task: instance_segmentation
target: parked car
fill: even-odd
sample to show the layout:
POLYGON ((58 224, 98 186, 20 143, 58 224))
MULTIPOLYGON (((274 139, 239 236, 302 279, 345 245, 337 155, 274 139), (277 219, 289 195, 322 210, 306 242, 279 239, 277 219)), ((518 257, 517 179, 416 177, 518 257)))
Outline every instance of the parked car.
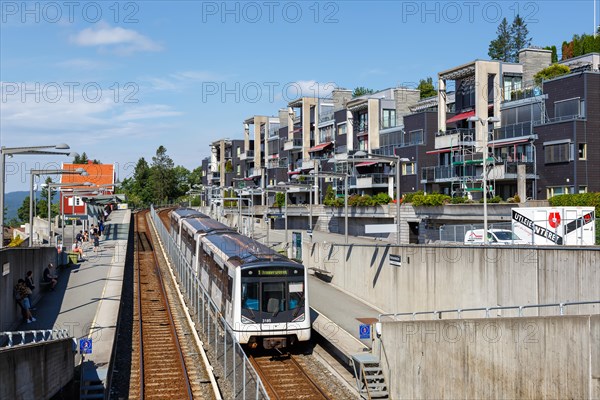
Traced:
MULTIPOLYGON (((494 245, 518 245, 529 244, 517 236, 516 234, 509 230, 497 229, 488 229, 488 243, 494 245)), ((464 244, 484 244, 484 229, 477 229, 475 230, 470 230, 465 233, 464 244)))

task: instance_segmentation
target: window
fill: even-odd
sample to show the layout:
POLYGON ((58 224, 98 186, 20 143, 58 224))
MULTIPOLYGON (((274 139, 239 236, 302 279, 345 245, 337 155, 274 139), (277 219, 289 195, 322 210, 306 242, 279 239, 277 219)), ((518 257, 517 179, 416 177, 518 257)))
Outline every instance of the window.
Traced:
POLYGON ((585 143, 579 143, 578 148, 578 159, 581 160, 586 160, 587 158, 587 144, 585 143))
POLYGON ((422 144, 423 142, 423 131, 424 130, 420 129, 419 130, 415 130, 408 132, 408 137, 405 136, 404 141, 404 145, 407 146, 407 145, 422 144))
POLYGON ((346 135, 347 131, 347 124, 345 123, 338 125, 338 135, 346 135))
POLYGON ((382 129, 390 128, 396 126, 396 110, 394 109, 383 109, 382 116, 382 129))
POLYGON ((236 149, 236 154, 239 158, 240 152, 241 154, 241 150, 240 146, 237 146, 236 149))
POLYGON ((578 193, 580 194, 587 193, 588 191, 588 187, 586 186, 579 186, 578 193))
POLYGON ((250 283, 242 282, 242 293, 241 300, 243 309, 258 311, 259 309, 259 283, 250 283))
POLYGON ((552 187, 547 187, 547 198, 550 198, 557 195, 568 194, 572 194, 573 192, 573 187, 571 186, 556 186, 552 187))
POLYGON ((237 165, 236 171, 236 175, 238 176, 241 175, 241 165, 237 165))
POLYGON ((285 287, 283 282, 275 282, 271 283, 265 282, 262 286, 262 311, 275 315, 280 312, 286 310, 285 297, 285 287))
POLYGON ((405 175, 414 175, 416 170, 416 163, 412 162, 411 163, 407 163, 403 164, 402 174, 405 175))
POLYGON ((546 145, 544 148, 545 162, 546 164, 557 163, 568 162, 573 160, 572 153, 572 148, 571 143, 561 143, 559 144, 546 145))

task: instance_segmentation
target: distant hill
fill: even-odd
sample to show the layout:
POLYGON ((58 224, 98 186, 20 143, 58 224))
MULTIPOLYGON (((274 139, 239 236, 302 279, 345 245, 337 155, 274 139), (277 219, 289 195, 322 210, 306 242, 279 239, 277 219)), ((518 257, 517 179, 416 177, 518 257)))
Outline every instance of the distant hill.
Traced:
MULTIPOLYGON (((17 212, 23 203, 24 199, 29 195, 29 191, 16 191, 16 192, 5 193, 5 206, 7 209, 7 213, 5 217, 5 221, 8 221, 12 219, 17 217, 17 212)), ((38 190, 36 197, 39 201, 41 192, 38 190)), ((55 194, 55 202, 57 198, 55 194)))

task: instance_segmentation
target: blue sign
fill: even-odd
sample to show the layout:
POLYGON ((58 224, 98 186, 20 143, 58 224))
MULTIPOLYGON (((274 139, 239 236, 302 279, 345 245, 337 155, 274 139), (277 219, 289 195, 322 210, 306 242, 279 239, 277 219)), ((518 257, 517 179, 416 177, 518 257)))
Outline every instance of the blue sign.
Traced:
POLYGON ((365 324, 361 324, 359 327, 359 338, 362 339, 371 339, 371 325, 365 324))
POLYGON ((91 354, 92 352, 92 339, 90 338, 81 338, 79 342, 80 354, 91 354))

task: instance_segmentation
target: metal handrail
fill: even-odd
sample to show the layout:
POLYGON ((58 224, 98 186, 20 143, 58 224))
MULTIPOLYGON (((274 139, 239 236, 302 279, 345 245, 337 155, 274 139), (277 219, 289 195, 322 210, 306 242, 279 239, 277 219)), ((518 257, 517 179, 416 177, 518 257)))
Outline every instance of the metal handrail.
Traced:
POLYGON ((45 330, 12 331, 0 332, 0 338, 6 336, 8 340, 6 347, 10 347, 32 343, 36 343, 68 338, 70 337, 68 329, 47 329, 45 330), (25 342, 28 335, 32 335, 32 342, 25 342), (41 335, 41 339, 37 339, 39 335, 41 335), (13 341, 16 337, 18 342, 13 341))
POLYGON ((566 302, 542 304, 515 306, 501 306, 454 309, 429 311, 394 313, 389 313, 379 314, 378 321, 381 322, 382 318, 389 317, 395 319, 404 316, 411 316, 413 321, 416 320, 416 315, 432 315, 442 319, 442 314, 453 313, 457 314, 458 319, 461 319, 461 314, 465 312, 480 311, 485 311, 485 318, 490 318, 490 311, 497 310, 518 310, 519 312, 518 316, 523 318, 523 310, 533 308, 538 308, 559 307, 559 315, 564 315, 564 308, 568 306, 581 305, 600 304, 600 300, 593 301, 566 302))

